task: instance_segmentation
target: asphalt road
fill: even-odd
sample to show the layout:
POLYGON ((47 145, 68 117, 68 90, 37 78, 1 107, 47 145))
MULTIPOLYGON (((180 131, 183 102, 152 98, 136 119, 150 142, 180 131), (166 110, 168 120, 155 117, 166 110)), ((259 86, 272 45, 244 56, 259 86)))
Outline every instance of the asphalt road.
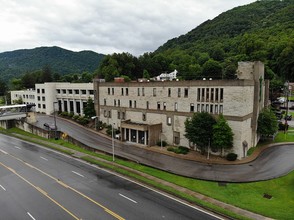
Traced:
POLYGON ((175 200, 167 197, 159 193, 143 187, 106 171, 73 158, 33 144, 0 134, 0 207, 1 219, 117 219, 209 219, 218 219, 217 217, 175 200))
MULTIPOLYGON (((134 147, 132 144, 115 141, 115 154, 138 162, 139 163, 144 164, 184 176, 200 179, 224 182, 249 182, 266 180, 286 175, 294 169, 294 144, 287 144, 270 148, 265 151, 255 160, 249 163, 234 165, 228 165, 206 164, 195 161, 185 160, 151 151, 143 148, 134 147)), ((111 153, 112 149, 111 140, 70 122, 57 118, 57 122, 58 128, 79 140, 87 145, 97 149, 111 153)), ((44 122, 53 123, 53 118, 45 115, 39 115, 37 125, 42 126, 44 122)))

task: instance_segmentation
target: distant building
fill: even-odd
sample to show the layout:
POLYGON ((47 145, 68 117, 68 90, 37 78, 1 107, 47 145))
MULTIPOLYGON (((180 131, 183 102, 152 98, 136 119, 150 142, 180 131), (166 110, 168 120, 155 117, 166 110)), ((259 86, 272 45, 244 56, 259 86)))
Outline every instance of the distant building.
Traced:
POLYGON ((39 84, 35 84, 35 90, 29 90, 11 91, 11 98, 12 102, 19 99, 19 97, 22 97, 23 103, 26 104, 35 104, 36 112, 43 113, 50 115, 54 112, 53 105, 56 110, 61 111, 72 113, 79 115, 83 115, 83 110, 86 104, 89 97, 91 97, 94 101, 93 83, 61 83, 51 82, 49 83, 39 84), (56 105, 52 103, 57 102, 56 105))
POLYGON ((122 140, 142 144, 148 146, 155 145, 158 141, 163 140, 169 144, 189 147, 194 148, 185 137, 185 120, 196 112, 208 112, 213 115, 223 114, 233 131, 234 135, 234 146, 233 151, 238 154, 239 158, 245 157, 248 149, 256 145, 259 139, 256 132, 258 115, 267 103, 268 99, 268 81, 264 81, 264 65, 260 62, 240 62, 237 74, 238 80, 213 80, 181 81, 141 82, 134 82, 122 83, 108 82, 102 83, 98 81, 94 81, 95 101, 95 107, 97 115, 101 121, 120 129, 122 140))
POLYGON ((157 75, 154 79, 157 81, 170 81, 175 80, 177 79, 177 75, 178 71, 176 70, 172 71, 174 72, 168 73, 161 73, 158 77, 157 75))

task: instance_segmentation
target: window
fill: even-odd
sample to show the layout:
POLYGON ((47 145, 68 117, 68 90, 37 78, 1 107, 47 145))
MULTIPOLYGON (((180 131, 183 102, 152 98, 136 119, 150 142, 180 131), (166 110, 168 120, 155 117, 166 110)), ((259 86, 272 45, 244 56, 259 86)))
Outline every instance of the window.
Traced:
POLYGON ((168 97, 171 97, 171 88, 168 88, 168 97))
POLYGON ((86 94, 86 90, 81 90, 81 92, 84 96, 86 94))
POLYGON ((122 97, 124 94, 124 90, 125 89, 121 88, 121 93, 122 97))
POLYGON ((167 117, 167 125, 171 125, 172 124, 172 120, 171 117, 167 117))
POLYGON ((132 108, 132 100, 129 100, 129 108, 132 108))
POLYGON ((201 93, 201 89, 199 87, 197 90, 197 101, 200 102, 201 93))
POLYGON ((219 101, 219 97, 218 99, 219 95, 219 89, 217 87, 215 90, 215 101, 218 102, 219 101))
POLYGON ((213 113, 213 105, 210 105, 210 113, 213 113))
POLYGON ((110 88, 108 88, 108 95, 110 95, 110 88))
POLYGON ((223 105, 220 105, 219 108, 219 113, 222 114, 223 112, 223 105))
POLYGON ((142 96, 145 96, 144 87, 142 89, 142 96))
POLYGON ((114 95, 114 88, 112 88, 112 95, 114 95))
POLYGON ((190 112, 194 112, 194 104, 192 102, 190 105, 190 112))
POLYGON ((202 96, 201 101, 204 102, 205 100, 205 90, 206 89, 202 88, 201 93, 201 98, 202 96))
POLYGON ((45 104, 42 105, 44 110, 45 108, 46 110, 46 105, 45 104))
POLYGON ((68 91, 69 94, 73 94, 73 92, 70 88, 68 91))
POLYGON ((220 91, 220 102, 223 102, 223 88, 221 88, 220 91))
POLYGON ((206 112, 209 112, 209 106, 210 105, 206 104, 206 112))
POLYGON ((178 88, 178 97, 181 97, 181 88, 178 88))
POLYGON ((156 88, 153 88, 153 95, 155 98, 156 94, 156 88))
POLYGON ((88 90, 89 94, 92 95, 94 94, 94 90, 88 90))
POLYGON ((37 89, 37 93, 40 93, 40 89, 37 89))
POLYGON ((45 97, 43 95, 42 100, 43 101, 45 101, 45 97))
POLYGON ((218 114, 218 105, 215 105, 215 114, 218 114))
POLYGON ((62 89, 62 94, 66 94, 66 90, 64 89, 62 89))
POLYGON ((111 118, 111 111, 108 111, 108 117, 111 118))
POLYGON ((45 89, 42 89, 42 93, 45 93, 45 89))
POLYGON ((77 90, 74 90, 75 95, 76 94, 79 94, 79 90, 75 89, 77 90))
POLYGON ((38 104, 38 108, 41 108, 41 104, 38 104))
POLYGON ((125 120, 125 114, 126 116, 125 112, 122 112, 122 119, 125 120))
POLYGON ((149 101, 147 101, 146 104, 146 109, 149 109, 149 101))
POLYGON ((184 91, 184 97, 188 97, 188 88, 185 88, 184 91))
POLYGON ((114 99, 114 106, 116 106, 116 99, 114 99))
POLYGON ((160 102, 157 102, 157 110, 160 110, 160 102))
POLYGON ((146 114, 144 112, 142 115, 142 120, 145 121, 146 121, 146 114))
POLYGON ((210 101, 213 102, 214 102, 214 88, 211 88, 210 101))
POLYGON ((56 90, 59 95, 60 93, 60 89, 58 89, 56 90))
POLYGON ((206 102, 209 102, 209 88, 206 88, 206 102))
POLYGON ((166 110, 166 102, 163 102, 163 109, 166 110))
POLYGON ((174 109, 176 111, 178 111, 178 104, 179 103, 175 102, 174 109))
POLYGON ((105 97, 104 100, 104 104, 106 107, 107 103, 105 97))
POLYGON ((205 109, 205 105, 203 103, 201 106, 201 112, 204 112, 205 111, 204 107, 205 109))
POLYGON ((200 104, 197 104, 197 112, 200 112, 202 110, 200 108, 200 104))
POLYGON ((129 92, 128 88, 126 88, 126 96, 128 96, 129 92))
POLYGON ((136 108, 136 99, 134 102, 134 108, 136 108))
POLYGON ((104 117, 107 117, 107 112, 108 111, 104 110, 104 117))
POLYGON ((40 101, 40 96, 37 96, 37 100, 40 101))
POLYGON ((118 100, 118 106, 120 106, 120 100, 118 100))
POLYGON ((140 88, 137 88, 137 95, 140 96, 140 88))

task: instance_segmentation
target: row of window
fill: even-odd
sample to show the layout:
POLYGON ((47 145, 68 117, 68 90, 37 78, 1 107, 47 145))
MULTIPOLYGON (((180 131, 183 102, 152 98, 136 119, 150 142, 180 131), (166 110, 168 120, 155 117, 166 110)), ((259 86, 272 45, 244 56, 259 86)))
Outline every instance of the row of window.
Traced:
POLYGON ((43 95, 45 93, 45 89, 39 89, 38 87, 37 91, 38 95, 40 92, 40 90, 43 95))
POLYGON ((23 99, 27 98, 25 99, 33 99, 36 97, 34 95, 30 95, 26 94, 25 96, 25 94, 21 95, 15 94, 16 99, 18 97, 22 97, 23 99))
MULTIPOLYGON (((200 104, 202 103, 195 105, 194 103, 190 103, 190 112, 195 112, 195 109, 196 111, 197 112, 202 112, 204 111, 217 114, 220 113, 222 113, 222 105, 220 105, 214 104, 216 105, 210 104, 200 104), (219 105, 220 107, 220 108, 218 107, 219 105), (195 108, 196 107, 197 107, 196 109, 195 108)), ((167 108, 167 103, 165 102, 159 102, 158 100, 157 105, 157 110, 166 110, 167 108)), ((129 100, 129 108, 137 108, 137 101, 135 100, 129 100)), ((121 105, 121 104, 120 100, 118 100, 114 99, 114 106, 116 106, 120 107, 121 105)), ((178 111, 178 104, 176 101, 174 104, 174 111, 178 111)), ((150 109, 150 105, 149 101, 146 101, 146 109, 150 109)), ((107 106, 107 101, 108 100, 104 99, 104 106, 107 106)))
MULTIPOLYGON (((197 88, 197 101, 202 102, 206 102, 211 101, 222 102, 223 98, 223 92, 224 92, 223 88, 197 88)), ((184 96, 182 97, 188 98, 189 96, 189 88, 177 88, 176 96, 179 97, 184 96)), ((145 96, 145 92, 144 87, 140 88, 137 88, 137 96, 141 96, 139 95, 145 96)), ((129 94, 129 88, 121 88, 121 95, 124 96, 128 96, 129 94)), ((115 88, 108 88, 108 95, 115 95, 115 88)), ((172 97, 172 95, 175 96, 172 92, 172 88, 168 88, 167 93, 167 97, 172 97)), ((152 93, 154 97, 157 95, 157 88, 153 88, 152 93)))
POLYGON ((41 97, 43 102, 44 100, 45 102, 45 96, 39 97, 41 96, 37 96, 37 100, 40 101, 41 101, 41 97))
MULTIPOLYGON (((57 94, 73 94, 78 95, 80 94, 85 95, 87 94, 87 90, 83 89, 79 90, 81 89, 58 89, 56 90, 57 94)), ((92 90, 88 90, 88 94, 93 95, 94 93, 94 91, 92 90)))

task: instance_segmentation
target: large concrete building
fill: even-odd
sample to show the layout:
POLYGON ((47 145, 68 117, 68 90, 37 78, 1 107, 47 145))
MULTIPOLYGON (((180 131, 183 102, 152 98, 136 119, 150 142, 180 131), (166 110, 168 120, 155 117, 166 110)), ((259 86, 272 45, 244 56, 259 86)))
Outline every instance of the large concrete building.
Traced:
POLYGON ((32 103, 36 105, 35 110, 36 112, 48 114, 48 115, 52 114, 55 110, 73 113, 77 115, 83 115, 83 110, 86 104, 89 97, 94 100, 93 83, 59 83, 52 82, 48 83, 40 84, 35 84, 35 89, 15 91, 11 91, 11 101, 18 100, 21 96, 23 103, 28 104, 32 104, 32 103))
POLYGON ((239 62, 237 74, 238 79, 234 80, 215 80, 179 81, 139 82, 118 83, 116 82, 102 82, 97 79, 94 82, 95 102, 95 109, 100 121, 111 125, 121 130, 121 139, 125 141, 137 143, 149 146, 155 145, 158 141, 163 140, 172 145, 193 147, 185 137, 185 120, 196 112, 208 112, 213 115, 223 114, 234 133, 234 146, 233 150, 240 158, 245 157, 248 149, 257 144, 259 138, 256 132, 257 126, 257 121, 259 113, 268 102, 268 81, 264 81, 264 65, 260 62, 239 62))

